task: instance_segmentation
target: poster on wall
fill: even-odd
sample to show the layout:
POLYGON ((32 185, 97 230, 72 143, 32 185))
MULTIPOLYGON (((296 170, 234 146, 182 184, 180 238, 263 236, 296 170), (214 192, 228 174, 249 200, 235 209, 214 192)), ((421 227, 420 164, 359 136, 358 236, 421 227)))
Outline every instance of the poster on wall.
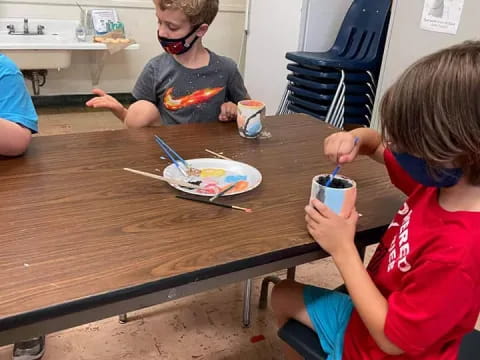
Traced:
POLYGON ((464 2, 464 0, 425 0, 420 27, 425 30, 451 34, 457 34, 458 28, 461 18, 464 2))

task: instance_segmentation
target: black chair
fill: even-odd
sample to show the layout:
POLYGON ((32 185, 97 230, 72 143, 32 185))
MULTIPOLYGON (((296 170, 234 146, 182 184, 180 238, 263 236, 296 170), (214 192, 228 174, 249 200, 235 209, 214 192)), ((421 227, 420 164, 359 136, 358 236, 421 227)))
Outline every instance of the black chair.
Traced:
MULTIPOLYGON (((283 327, 278 330, 278 336, 302 356, 306 360, 325 360, 327 357, 321 346, 316 333, 308 327, 294 320, 289 320, 283 327)), ((480 331, 474 330, 463 338, 459 354, 458 360, 480 360, 480 331)))

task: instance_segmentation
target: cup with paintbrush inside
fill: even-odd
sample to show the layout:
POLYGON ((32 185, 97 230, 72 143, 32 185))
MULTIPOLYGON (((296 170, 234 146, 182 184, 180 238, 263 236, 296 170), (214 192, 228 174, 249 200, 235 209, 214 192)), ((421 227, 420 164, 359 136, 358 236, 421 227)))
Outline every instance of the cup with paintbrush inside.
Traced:
POLYGON ((357 187, 355 181, 341 175, 335 175, 332 181, 329 181, 331 174, 321 174, 314 177, 312 180, 311 194, 310 199, 316 198, 323 203, 333 211, 338 214, 349 215, 353 209, 356 201, 357 187))
MULTIPOLYGON (((347 216, 351 213, 355 205, 357 190, 356 182, 342 175, 339 175, 340 165, 337 165, 331 174, 321 174, 316 176, 312 179, 312 183, 310 199, 316 198, 323 203, 333 211, 338 214, 342 213, 347 216)), ((358 142, 358 137, 355 137, 354 142, 354 146, 356 146, 358 142)))

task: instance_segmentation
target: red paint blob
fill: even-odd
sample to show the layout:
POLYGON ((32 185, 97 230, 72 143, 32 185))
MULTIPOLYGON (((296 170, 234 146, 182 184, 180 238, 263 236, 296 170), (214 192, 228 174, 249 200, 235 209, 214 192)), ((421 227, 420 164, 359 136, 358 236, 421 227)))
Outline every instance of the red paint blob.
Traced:
POLYGON ((265 340, 265 337, 262 335, 259 335, 251 337, 251 340, 250 338, 251 343, 254 343, 265 340))

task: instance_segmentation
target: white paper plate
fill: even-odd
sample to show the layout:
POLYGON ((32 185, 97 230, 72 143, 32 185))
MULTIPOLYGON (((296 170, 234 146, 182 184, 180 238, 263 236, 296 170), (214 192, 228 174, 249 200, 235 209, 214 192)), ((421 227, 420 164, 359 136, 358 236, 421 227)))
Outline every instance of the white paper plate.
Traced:
MULTIPOLYGON (((184 188, 178 185, 170 184, 174 188, 187 193, 211 197, 233 183, 241 182, 237 186, 222 196, 235 195, 249 191, 259 186, 262 180, 262 175, 257 169, 245 163, 229 160, 213 158, 200 158, 187 160, 190 166, 201 171, 201 173, 190 177, 188 181, 202 181, 199 185, 209 190, 191 189, 184 188)), ((174 164, 171 164, 163 170, 163 176, 167 177, 180 179, 184 180, 184 176, 179 171, 174 164)))

